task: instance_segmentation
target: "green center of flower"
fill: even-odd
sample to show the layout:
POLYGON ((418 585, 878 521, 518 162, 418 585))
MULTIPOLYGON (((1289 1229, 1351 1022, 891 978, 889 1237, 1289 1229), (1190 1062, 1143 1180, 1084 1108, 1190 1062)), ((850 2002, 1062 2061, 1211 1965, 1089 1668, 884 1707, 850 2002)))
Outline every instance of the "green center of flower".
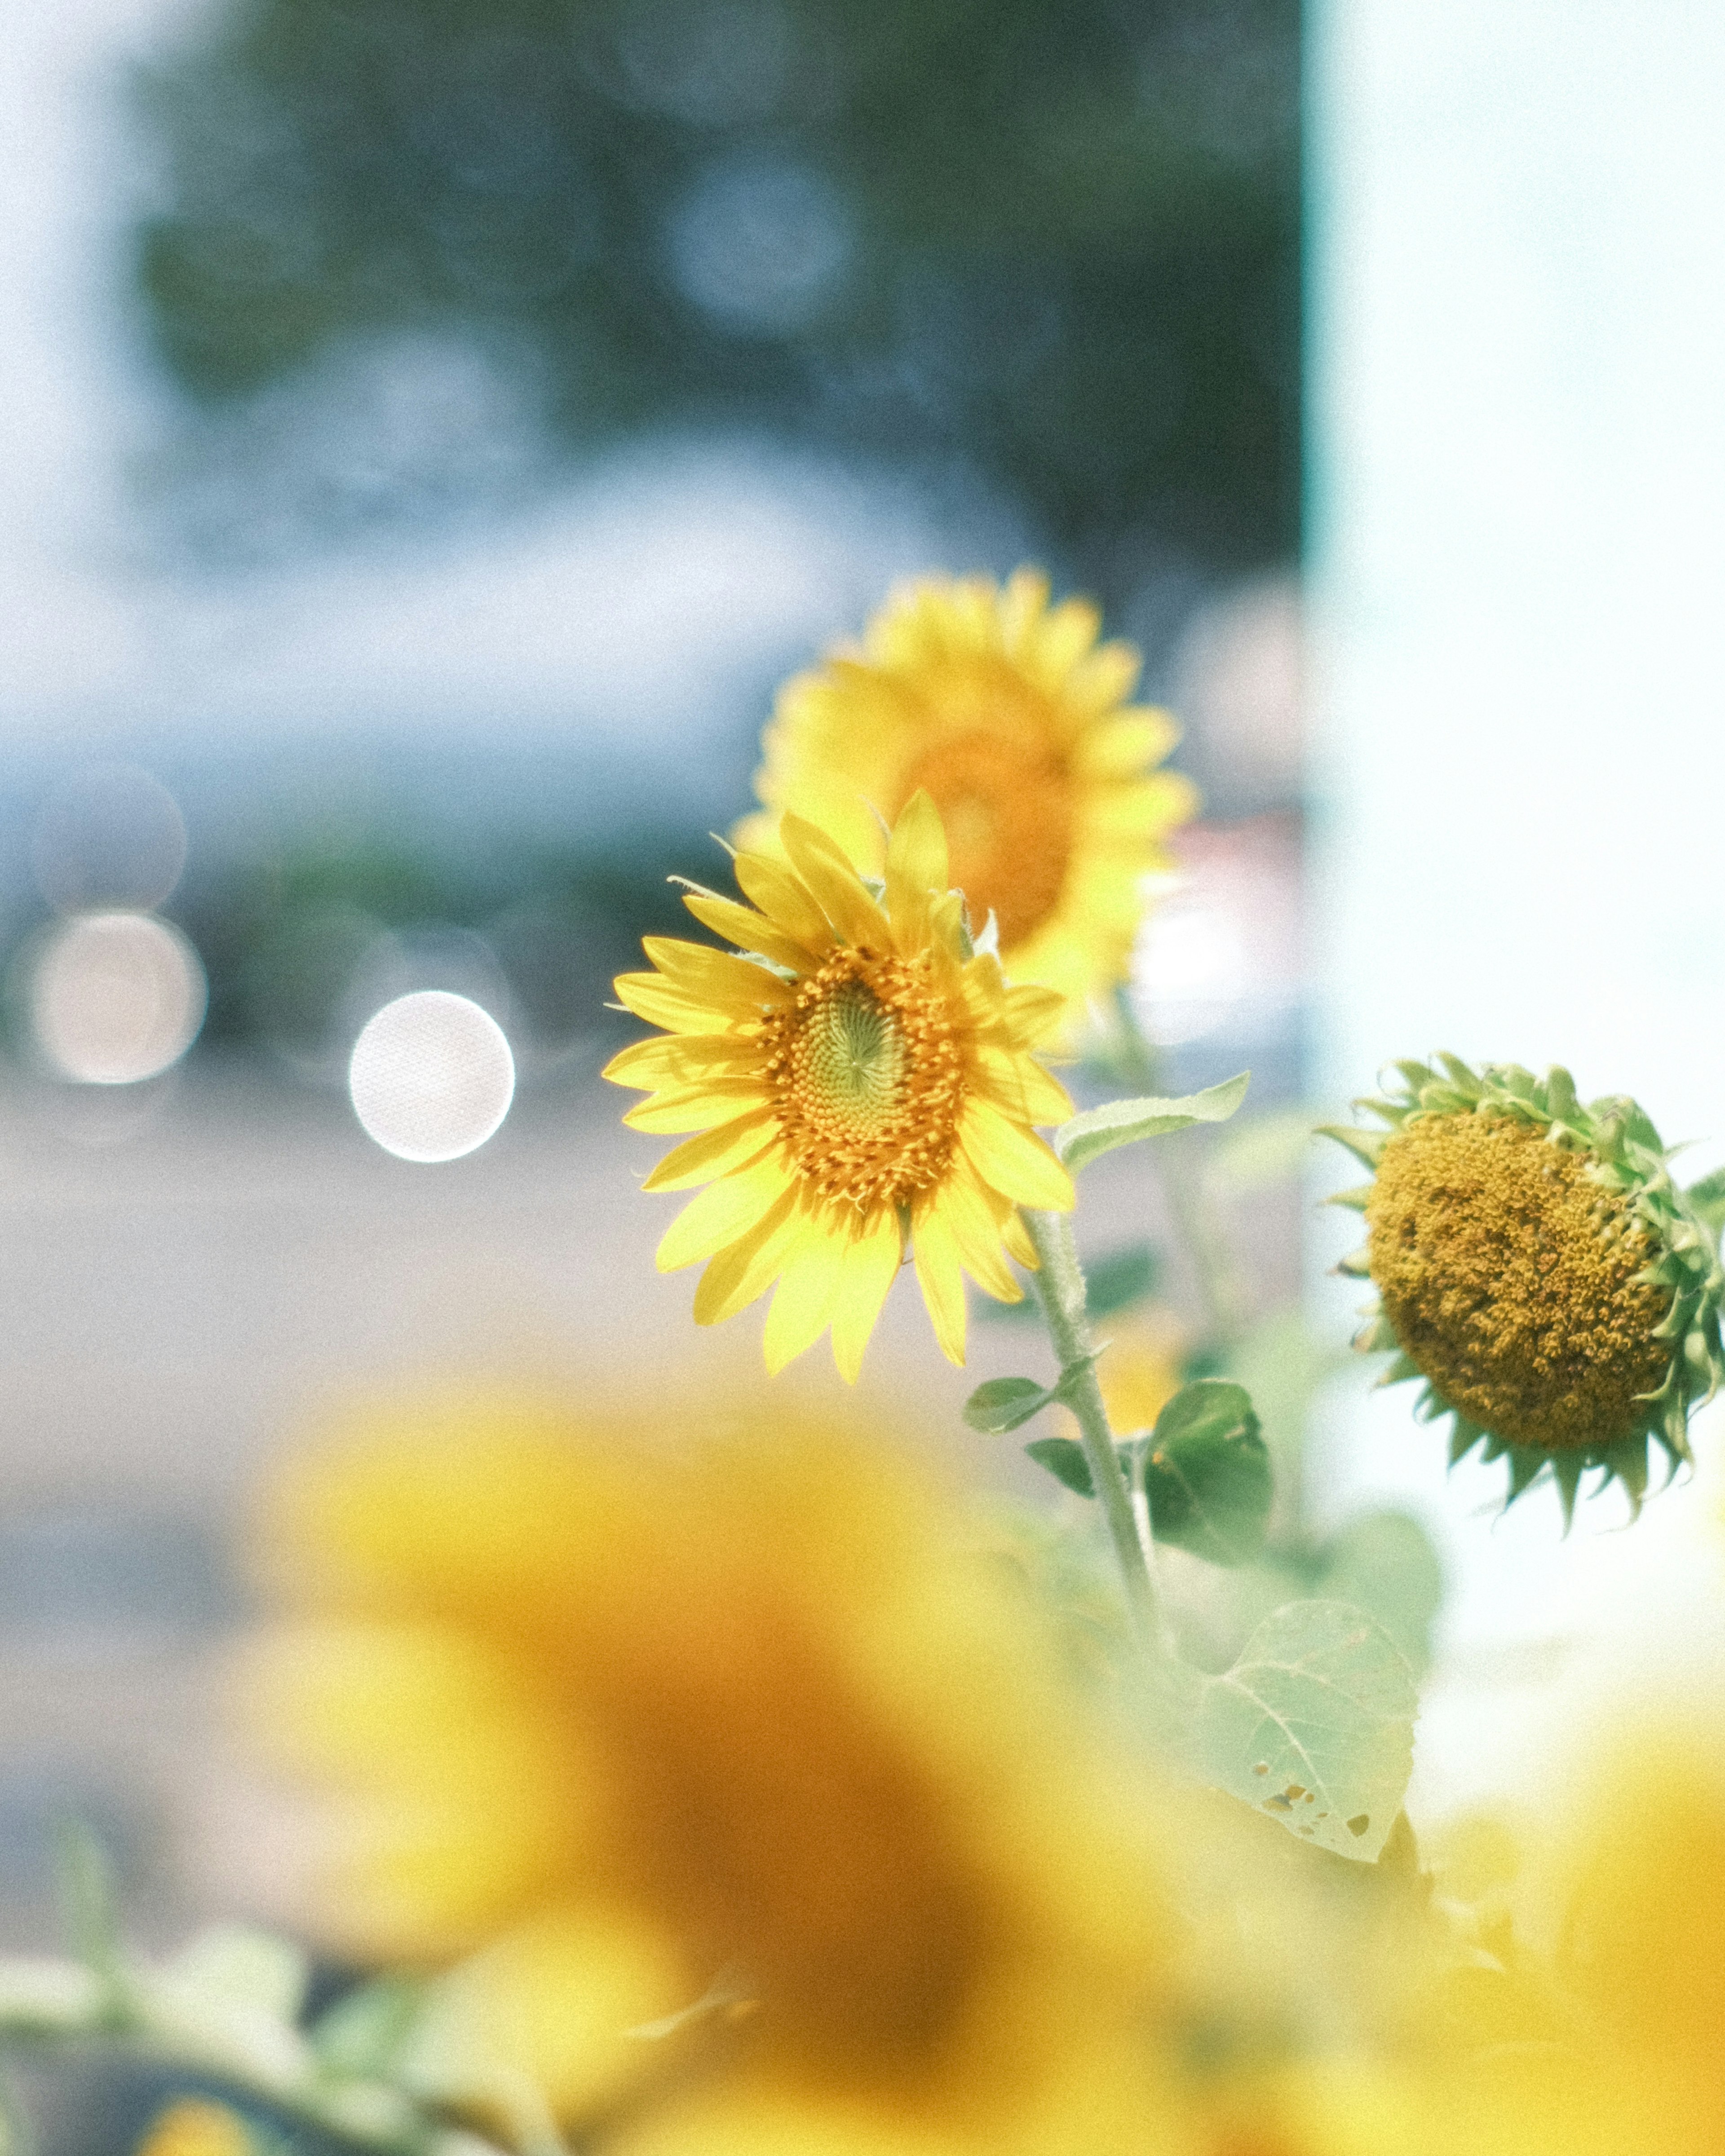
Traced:
POLYGON ((878 1136, 891 1121, 901 1102, 906 1060, 904 1034, 896 1014, 882 1004, 860 980, 850 980, 809 1012, 792 1050, 792 1061, 799 1090, 811 1106, 819 1106, 837 1134, 862 1138, 878 1136))
POLYGON ((844 949, 802 983, 795 1007, 764 1026, 765 1064, 787 1147, 798 1173, 822 1194, 866 1213, 883 1205, 899 1206, 941 1178, 951 1159, 966 1088, 954 1012, 932 980, 927 963, 844 949))

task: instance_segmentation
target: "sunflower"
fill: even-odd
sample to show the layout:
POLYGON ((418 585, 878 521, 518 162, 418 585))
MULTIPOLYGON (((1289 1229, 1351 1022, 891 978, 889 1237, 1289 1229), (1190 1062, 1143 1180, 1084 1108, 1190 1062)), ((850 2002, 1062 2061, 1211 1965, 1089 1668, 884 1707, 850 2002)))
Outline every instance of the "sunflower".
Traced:
POLYGON ((1364 1214, 1369 1240, 1341 1269, 1373 1281, 1381 1301, 1355 1345, 1397 1353, 1385 1383, 1424 1379, 1423 1414, 1453 1414, 1452 1464, 1480 1445, 1486 1459, 1508 1458, 1510 1502, 1549 1470, 1568 1518, 1584 1473, 1620 1479, 1636 1511, 1647 1488, 1649 1444, 1661 1445, 1672 1467, 1690 1457, 1686 1427, 1692 1403, 1725 1378, 1718 1317, 1725 1284, 1712 1233, 1670 1176, 1669 1155, 1645 1112, 1625 1096, 1579 1102, 1569 1073, 1554 1067, 1541 1080, 1513 1064, 1473 1069, 1449 1055, 1441 1067, 1402 1062, 1399 1091, 1362 1102, 1389 1130, 1334 1127, 1327 1132, 1374 1170, 1374 1181, 1332 1199, 1364 1214))
POLYGON ((157 2117, 144 2140, 139 2145, 136 2156, 261 2156, 260 2146, 239 2115, 227 2107, 202 2099, 182 2099, 172 2102, 157 2117))
POLYGON ((1029 1052, 1060 1019, 1060 999, 1045 988, 1008 986, 997 958, 973 948, 960 894, 949 891, 947 843, 930 797, 919 792, 903 808, 891 833, 878 897, 829 836, 794 814, 783 819, 783 860, 746 850, 735 857, 736 880, 752 906, 696 890, 685 901, 695 916, 749 955, 658 937, 644 943, 656 970, 619 977, 615 990, 630 1012, 670 1031, 624 1050, 606 1066, 605 1077, 652 1093, 624 1120, 647 1132, 699 1132, 669 1153, 644 1182, 647 1191, 708 1186, 677 1216, 658 1248, 660 1270, 710 1260, 694 1299, 697 1322, 719 1322, 778 1282, 764 1332, 765 1359, 775 1373, 830 1327, 838 1369, 852 1382, 907 1243, 941 1348, 955 1364, 965 1359, 964 1270, 1001 1301, 1023 1299, 1007 1257, 1034 1270, 1036 1255, 1016 1208, 1071 1209, 1071 1178, 1031 1126, 1063 1120, 1072 1110, 1066 1093, 1029 1052))
MULTIPOLYGON (((946 2121, 975 2149, 1046 2150, 1032 2127, 1066 2108, 1099 2128, 1087 2150, 1138 2150, 1158 2071, 1145 2030, 1163 1996, 1170 1933, 1142 1786, 1088 1697, 1069 1686, 1034 1612, 977 1550, 945 1493, 878 1441, 789 1418, 743 1436, 668 1445, 572 1414, 555 1400, 501 1395, 428 1398, 366 1413, 301 1457, 271 1496, 263 1527, 265 1570, 287 1608, 244 1665, 244 1708, 268 1753, 305 1784, 321 1854, 300 1920, 348 1956, 462 1962, 439 1980, 405 2071, 413 2085, 490 2115, 485 2092, 531 2080, 587 2145, 611 2146, 610 2128, 699 2091, 702 2107, 874 2121, 873 2146, 924 2146, 946 2121)), ((666 1409, 684 1440, 701 1411, 666 1409)))
POLYGON ((1178 742, 1178 728, 1166 711, 1127 704, 1141 667, 1137 654, 1125 642, 1097 643, 1099 612, 1078 597, 1050 607, 1046 578, 1022 567, 1001 587, 985 578, 932 578, 897 590, 867 627, 861 652, 840 651, 783 686, 765 736, 755 790, 767 809, 737 827, 738 844, 770 849, 778 815, 791 810, 816 824, 868 871, 878 872, 882 850, 875 812, 891 819, 917 790, 927 791, 944 821, 952 848, 952 875, 979 927, 993 915, 1004 964, 1013 979, 1047 986, 1066 1000, 1069 1031, 1089 1003, 1124 980, 1143 910, 1146 874, 1170 865, 1161 841, 1195 813, 1199 797, 1184 777, 1153 768, 1178 742))

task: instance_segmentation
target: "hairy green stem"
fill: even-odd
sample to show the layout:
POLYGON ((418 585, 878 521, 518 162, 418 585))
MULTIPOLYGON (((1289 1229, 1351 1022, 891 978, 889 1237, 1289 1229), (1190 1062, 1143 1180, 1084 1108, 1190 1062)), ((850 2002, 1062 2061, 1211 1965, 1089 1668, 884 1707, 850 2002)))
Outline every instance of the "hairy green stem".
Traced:
POLYGON ((1165 1651, 1163 1623, 1145 1535, 1142 1534, 1096 1376, 1086 1314, 1086 1291, 1069 1215, 1026 1209, 1024 1217, 1040 1264, 1034 1280, 1060 1369, 1060 1396, 1079 1422, 1081 1444, 1120 1567, 1133 1625, 1143 1644, 1154 1651, 1165 1651))

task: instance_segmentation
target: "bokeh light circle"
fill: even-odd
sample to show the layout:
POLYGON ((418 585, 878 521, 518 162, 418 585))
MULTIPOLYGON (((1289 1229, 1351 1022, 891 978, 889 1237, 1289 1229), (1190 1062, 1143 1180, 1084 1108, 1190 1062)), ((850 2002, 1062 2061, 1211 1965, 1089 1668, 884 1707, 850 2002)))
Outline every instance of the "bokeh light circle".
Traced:
POLYGON ((358 1036, 349 1065, 349 1092, 356 1116, 368 1136, 384 1150, 408 1161, 429 1164, 459 1158, 485 1143, 502 1124, 512 1101, 516 1080, 514 1060, 505 1034, 487 1012, 470 998, 445 991, 425 989, 399 997, 374 1014, 358 1036))
POLYGON ((48 1064, 62 1077, 80 1083, 115 1086, 136 1083, 158 1075, 178 1061, 196 1039, 208 1002, 205 975, 196 951, 177 930, 157 918, 131 911, 76 916, 57 927, 39 952, 30 981, 29 1005, 33 1040, 48 1064))
POLYGON ((115 763, 90 765, 75 772, 56 788, 39 812, 31 843, 31 862, 39 886, 51 905, 65 912, 146 909, 160 906, 177 886, 186 860, 187 841, 184 819, 172 795, 152 774, 134 766, 115 763))

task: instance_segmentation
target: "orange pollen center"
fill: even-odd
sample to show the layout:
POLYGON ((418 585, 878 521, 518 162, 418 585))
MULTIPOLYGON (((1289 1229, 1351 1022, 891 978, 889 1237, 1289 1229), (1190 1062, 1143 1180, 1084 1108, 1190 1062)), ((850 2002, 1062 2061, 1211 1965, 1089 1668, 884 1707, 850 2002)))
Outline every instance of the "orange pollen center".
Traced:
POLYGON ((1008 952, 1025 941, 1056 910, 1065 886, 1072 845, 1072 791, 1070 778, 1055 752, 1045 740, 1018 738, 981 727, 949 736, 925 752, 906 775, 902 793, 907 800, 919 788, 928 791, 945 827, 950 850, 952 884, 965 893, 971 919, 979 931, 991 910, 998 920, 1001 947, 1008 952))
POLYGON ((950 1004, 932 984, 927 959, 907 960, 850 949, 838 952, 803 983, 793 1008, 767 1021, 765 1068, 785 1142, 799 1174, 822 1194, 866 1211, 901 1204, 940 1178, 950 1162, 966 1090, 963 1059, 950 1004))

